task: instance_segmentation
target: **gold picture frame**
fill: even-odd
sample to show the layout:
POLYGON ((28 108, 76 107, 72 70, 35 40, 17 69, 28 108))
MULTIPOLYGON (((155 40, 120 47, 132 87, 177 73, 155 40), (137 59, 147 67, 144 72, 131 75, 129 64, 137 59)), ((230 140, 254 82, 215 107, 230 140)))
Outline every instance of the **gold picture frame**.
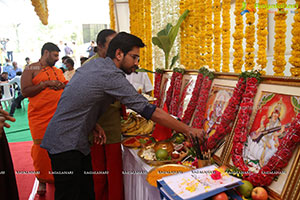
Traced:
MULTIPOLYGON (((270 125, 271 123, 271 117, 275 111, 279 111, 283 110, 282 106, 291 114, 288 110, 290 105, 288 104, 286 99, 290 98, 292 102, 293 97, 297 97, 297 101, 300 101, 300 78, 267 76, 262 76, 263 80, 257 89, 257 93, 254 100, 253 112, 250 118, 250 122, 248 128, 248 139, 246 143, 247 147, 244 143, 243 157, 245 161, 249 161, 247 156, 249 155, 246 149, 252 151, 254 146, 248 145, 250 135, 257 127, 261 125, 263 127, 267 125, 263 116, 269 115, 270 125), (258 125, 259 120, 262 122, 258 125)), ((278 180, 271 183, 267 188, 270 199, 297 199, 299 195, 300 157, 300 149, 298 146, 294 151, 292 156, 289 161, 287 166, 283 169, 282 174, 278 176, 278 180), (294 192, 298 190, 298 193, 294 192)), ((261 167, 266 165, 267 159, 265 155, 267 155, 266 150, 269 150, 269 157, 273 155, 275 151, 272 153, 271 149, 279 145, 276 142, 277 132, 280 136, 280 130, 272 130, 267 128, 264 130, 270 130, 268 134, 272 135, 272 140, 274 145, 269 148, 268 145, 264 145, 263 153, 257 163, 255 163, 261 167), (263 158, 265 162, 262 162, 263 158)), ((228 166, 233 166, 233 163, 231 159, 231 152, 233 145, 232 143, 234 135, 233 133, 225 156, 224 164, 228 166)), ((292 121, 292 117, 279 116, 278 119, 281 119, 282 124, 280 123, 281 127, 292 121)), ((299 112, 297 107, 293 116, 299 112)), ((256 166, 250 163, 250 167, 256 166)), ((274 120, 276 117, 274 113, 274 120)), ((256 150, 254 151, 258 152, 260 151, 256 150)), ((266 142, 266 144, 271 144, 266 142)))

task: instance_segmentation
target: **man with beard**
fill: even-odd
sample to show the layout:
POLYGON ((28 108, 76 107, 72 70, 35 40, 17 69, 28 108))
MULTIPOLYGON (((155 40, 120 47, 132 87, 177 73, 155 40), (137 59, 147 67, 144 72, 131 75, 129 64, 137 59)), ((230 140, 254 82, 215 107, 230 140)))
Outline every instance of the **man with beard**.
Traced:
POLYGON ((36 172, 36 176, 39 181, 39 187, 37 193, 40 195, 44 195, 46 191, 46 183, 54 183, 53 175, 48 171, 51 171, 51 163, 47 151, 44 149, 40 148, 40 145, 45 133, 47 126, 55 112, 60 97, 67 82, 61 70, 54 67, 59 58, 59 49, 54 43, 45 43, 42 48, 41 53, 41 57, 39 61, 26 67, 21 78, 21 91, 23 96, 29 98, 28 113, 28 120, 31 133, 33 140, 33 144, 31 152, 34 167, 36 172))
POLYGON ((53 171, 60 173, 54 174, 55 184, 55 199, 70 199, 74 200, 81 199, 94 199, 93 180, 93 175, 88 137, 89 134, 96 125, 98 131, 94 131, 94 142, 99 143, 105 143, 106 139, 104 131, 96 122, 116 99, 129 108, 134 110, 147 119, 150 119, 162 125, 188 135, 193 134, 203 141, 203 130, 192 128, 181 122, 176 120, 164 111, 152 104, 149 104, 147 99, 137 92, 125 77, 125 73, 129 74, 136 70, 139 60, 140 48, 145 46, 141 39, 133 35, 123 32, 121 32, 111 40, 108 49, 106 58, 97 58, 83 65, 83 67, 79 68, 71 80, 67 85, 62 95, 55 113, 47 128, 41 147, 47 150, 50 157, 53 171))

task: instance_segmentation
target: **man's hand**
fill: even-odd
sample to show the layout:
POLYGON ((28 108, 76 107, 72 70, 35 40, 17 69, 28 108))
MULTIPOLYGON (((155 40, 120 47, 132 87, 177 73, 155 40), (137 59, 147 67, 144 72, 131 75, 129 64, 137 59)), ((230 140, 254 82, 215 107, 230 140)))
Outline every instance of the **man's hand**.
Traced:
POLYGON ((98 124, 97 123, 93 131, 94 143, 99 144, 101 145, 106 143, 106 136, 104 131, 100 125, 98 124))
POLYGON ((10 116, 9 117, 9 113, 2 109, 0 109, 0 136, 3 131, 3 127, 10 128, 10 125, 4 121, 8 120, 14 122, 15 122, 15 118, 14 118, 10 116))
POLYGON ((202 129, 198 129, 190 127, 189 130, 188 136, 190 139, 190 135, 193 135, 194 137, 198 137, 201 143, 201 144, 208 139, 207 138, 207 137, 204 130, 202 129))
POLYGON ((65 84, 57 80, 50 80, 52 81, 47 81, 46 83, 48 87, 55 90, 59 90, 64 89, 65 85, 65 84))

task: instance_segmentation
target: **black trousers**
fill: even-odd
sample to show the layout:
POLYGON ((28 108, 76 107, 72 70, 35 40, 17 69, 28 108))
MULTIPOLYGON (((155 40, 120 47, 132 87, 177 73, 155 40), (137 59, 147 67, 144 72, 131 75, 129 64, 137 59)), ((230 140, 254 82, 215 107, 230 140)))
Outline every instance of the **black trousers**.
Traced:
POLYGON ((54 178, 55 188, 55 200, 94 200, 95 198, 94 190, 93 177, 92 173, 92 169, 91 158, 90 154, 86 156, 79 151, 73 150, 74 151, 69 151, 57 154, 49 154, 51 161, 54 178))
POLYGON ((17 98, 14 99, 11 106, 10 111, 10 116, 13 116, 15 111, 16 107, 21 107, 21 103, 24 99, 26 97, 22 97, 24 96, 20 93, 19 93, 17 98))

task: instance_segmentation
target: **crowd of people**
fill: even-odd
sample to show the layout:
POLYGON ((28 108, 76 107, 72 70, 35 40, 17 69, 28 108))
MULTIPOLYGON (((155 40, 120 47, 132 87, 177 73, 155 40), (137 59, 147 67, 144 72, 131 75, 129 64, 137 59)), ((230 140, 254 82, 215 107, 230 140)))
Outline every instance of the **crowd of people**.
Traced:
MULTIPOLYGON (((137 112, 145 118, 150 119, 162 125, 184 133, 188 136, 193 135, 203 140, 203 131, 199 129, 194 129, 175 119, 161 109, 150 103, 143 95, 139 94, 137 90, 148 93, 153 90, 149 77, 142 73, 134 72, 138 67, 140 51, 145 45, 141 39, 133 35, 123 32, 117 33, 113 30, 105 29, 97 34, 95 53, 88 59, 82 59, 82 66, 75 70, 72 55, 66 55, 66 50, 59 67, 55 67, 62 49, 56 44, 49 42, 45 43, 41 50, 41 56, 39 60, 26 66, 21 77, 21 97, 29 99, 28 112, 29 126, 33 141, 32 152, 33 163, 35 170, 39 172, 36 176, 39 181, 38 194, 43 196, 46 192, 46 183, 55 183, 55 199, 124 199, 122 167, 121 134, 121 117, 125 106, 137 112), (98 174, 88 173, 86 172, 100 171, 109 173, 98 174)), ((1 115, 4 120, 14 120, 5 113, 1 115)))

